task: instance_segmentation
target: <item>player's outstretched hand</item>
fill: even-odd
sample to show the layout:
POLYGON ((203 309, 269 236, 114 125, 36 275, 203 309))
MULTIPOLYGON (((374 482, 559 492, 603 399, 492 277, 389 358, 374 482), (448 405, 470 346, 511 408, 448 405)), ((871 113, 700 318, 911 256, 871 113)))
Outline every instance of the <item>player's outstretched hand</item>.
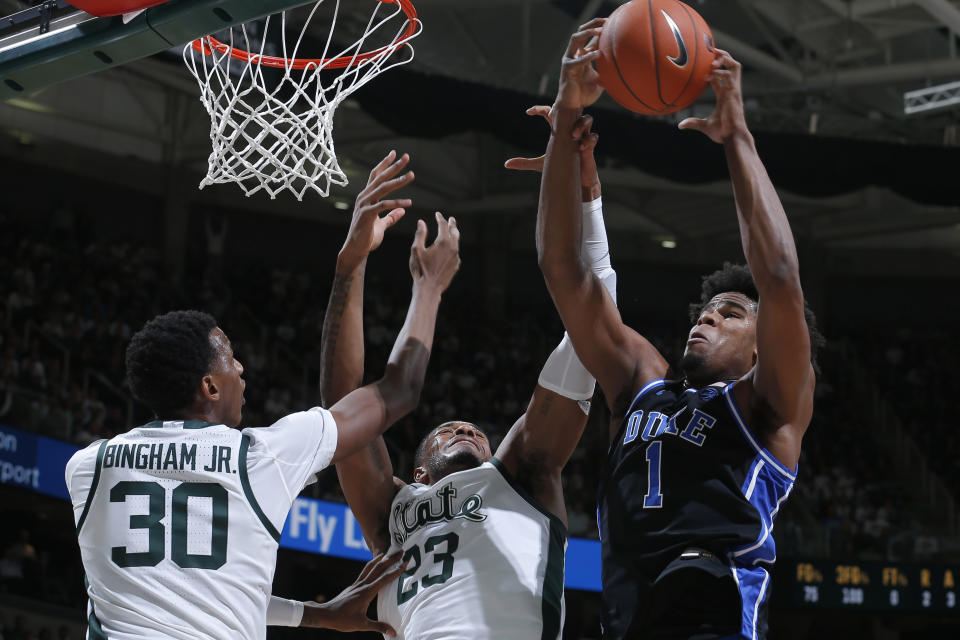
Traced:
POLYGON ((561 72, 556 104, 564 108, 582 109, 594 103, 603 92, 596 69, 590 64, 600 55, 597 46, 606 18, 596 18, 581 26, 577 32, 572 35, 562 61, 561 72))
POLYGON ((443 292, 449 285, 460 266, 459 247, 460 234, 455 218, 445 219, 441 212, 436 212, 435 217, 438 227, 437 237, 429 247, 425 245, 427 233, 427 224, 422 220, 418 220, 409 265, 415 286, 432 286, 443 292))
POLYGON ((406 569, 406 564, 400 561, 401 552, 389 556, 379 554, 366 564, 355 582, 330 601, 321 604, 306 602, 301 626, 327 628, 343 632, 372 631, 392 636, 396 635, 394 629, 386 623, 370 619, 367 614, 370 604, 381 589, 399 576, 406 569))
POLYGON ((383 199, 388 195, 413 181, 415 175, 411 170, 401 174, 410 159, 408 154, 404 154, 398 158, 395 151, 391 151, 371 171, 366 185, 357 197, 349 231, 340 255, 341 259, 353 264, 363 260, 368 254, 379 247, 387 230, 403 217, 406 207, 411 206, 412 200, 403 198, 383 199))
MULTIPOLYGON (((592 132, 593 117, 584 113, 577 121, 574 127, 572 135, 580 140, 580 170, 581 186, 586 195, 586 190, 596 191, 599 196, 600 181, 597 167, 593 153, 599 139, 598 134, 592 132)), ((516 170, 542 172, 545 155, 534 158, 517 157, 508 159, 504 164, 505 168, 516 170)), ((553 123, 553 111, 551 107, 544 105, 537 105, 525 110, 528 115, 542 117, 552 129, 553 123)))
POLYGON ((708 77, 717 97, 717 104, 712 114, 705 119, 697 118, 686 118, 678 124, 680 129, 692 129, 702 132, 715 142, 722 144, 735 135, 747 133, 742 93, 741 66, 727 51, 716 49, 717 56, 712 65, 712 69, 708 77))

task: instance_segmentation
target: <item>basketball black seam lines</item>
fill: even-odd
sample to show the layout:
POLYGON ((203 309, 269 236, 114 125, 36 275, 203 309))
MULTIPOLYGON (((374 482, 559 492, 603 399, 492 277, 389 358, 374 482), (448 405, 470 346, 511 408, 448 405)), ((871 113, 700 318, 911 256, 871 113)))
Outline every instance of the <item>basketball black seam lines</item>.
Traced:
POLYGON ((653 0, 647 0, 648 10, 648 19, 650 30, 651 40, 653 48, 653 57, 654 69, 656 78, 657 92, 659 98, 664 107, 657 111, 661 111, 669 105, 663 98, 659 68, 659 58, 658 43, 656 35, 656 28, 654 20, 653 0))
MULTIPOLYGON (((646 108, 655 113, 663 112, 663 108, 656 108, 649 105, 635 94, 620 69, 616 54, 616 29, 613 28, 611 40, 611 58, 615 69, 623 85, 634 99, 646 108)), ((659 78, 658 83, 659 86, 659 78)))

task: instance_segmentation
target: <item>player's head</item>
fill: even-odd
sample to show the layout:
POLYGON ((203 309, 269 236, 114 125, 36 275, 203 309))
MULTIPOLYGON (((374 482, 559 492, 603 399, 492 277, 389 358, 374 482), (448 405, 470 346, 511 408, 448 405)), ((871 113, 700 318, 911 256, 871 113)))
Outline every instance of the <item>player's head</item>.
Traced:
POLYGON ((242 378, 243 366, 234 358, 229 340, 210 314, 192 310, 171 312, 155 317, 133 336, 126 352, 127 377, 134 396, 146 404, 158 417, 168 419, 198 417, 235 427, 240 422, 245 383, 242 378))
MULTIPOLYGON (((723 380, 740 378, 754 366, 757 358, 756 324, 759 295, 751 273, 747 266, 725 263, 722 268, 703 278, 700 301, 690 305, 690 315, 693 323, 679 367, 690 384, 701 385, 723 380)), ((817 329, 815 317, 805 302, 805 316, 810 336, 811 360, 816 371, 816 353, 825 341, 817 329)))
POLYGON ((492 455, 488 438, 476 425, 461 421, 450 421, 440 425, 428 433, 418 446, 415 457, 414 481, 425 484, 433 484, 451 473, 476 467, 490 459, 492 455))

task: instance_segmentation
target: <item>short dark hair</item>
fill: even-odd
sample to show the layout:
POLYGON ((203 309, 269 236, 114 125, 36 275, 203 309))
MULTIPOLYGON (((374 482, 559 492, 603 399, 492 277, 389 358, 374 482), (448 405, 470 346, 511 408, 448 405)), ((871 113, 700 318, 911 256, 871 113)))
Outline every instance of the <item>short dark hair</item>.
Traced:
POLYGON ((148 406, 159 417, 177 417, 176 412, 186 409, 193 403, 200 380, 210 371, 216 357, 216 352, 210 338, 211 331, 218 326, 216 320, 209 314, 194 310, 168 312, 158 316, 148 322, 133 336, 127 349, 125 358, 127 378, 133 395, 148 406))
MULTIPOLYGON (((756 287, 752 274, 746 265, 725 262, 722 268, 702 278, 700 302, 691 303, 689 310, 691 322, 696 322, 705 306, 718 294, 726 292, 739 292, 754 301, 759 301, 759 293, 756 287)), ((811 350, 810 357, 815 373, 819 375, 820 371, 817 359, 818 352, 827 342, 818 329, 815 314, 804 299, 804 313, 808 330, 811 350)))

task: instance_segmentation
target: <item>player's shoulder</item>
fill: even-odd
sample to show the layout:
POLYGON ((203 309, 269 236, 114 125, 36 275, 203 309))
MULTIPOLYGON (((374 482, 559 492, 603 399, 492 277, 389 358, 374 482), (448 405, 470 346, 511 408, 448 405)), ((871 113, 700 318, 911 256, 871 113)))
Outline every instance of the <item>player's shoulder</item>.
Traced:
POLYGON ((90 469, 91 471, 96 467, 96 463, 99 453, 104 445, 110 441, 106 439, 100 439, 79 450, 71 456, 66 465, 65 470, 65 478, 67 486, 70 486, 71 480, 78 470, 85 469, 90 469))
POLYGON ((321 407, 314 407, 309 409, 285 415, 269 426, 251 427, 244 428, 241 433, 255 441, 268 440, 272 438, 287 435, 293 437, 295 432, 304 429, 313 429, 319 427, 328 428, 335 428, 336 425, 332 415, 328 410, 321 407))

